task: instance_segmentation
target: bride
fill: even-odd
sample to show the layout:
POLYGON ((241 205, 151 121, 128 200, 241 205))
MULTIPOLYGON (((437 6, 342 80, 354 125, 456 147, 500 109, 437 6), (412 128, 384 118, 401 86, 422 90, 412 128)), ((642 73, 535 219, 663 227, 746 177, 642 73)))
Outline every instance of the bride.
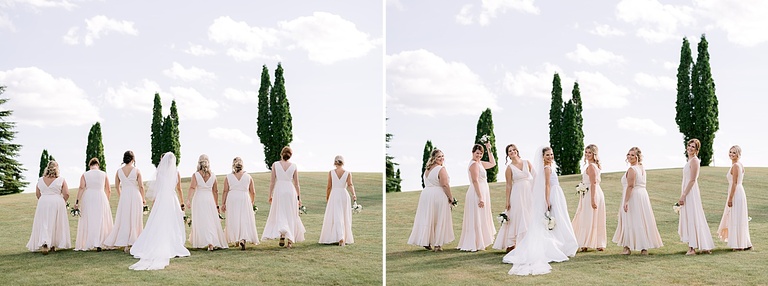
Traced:
POLYGON ((176 167, 176 156, 171 152, 164 153, 157 168, 156 178, 151 186, 147 195, 150 199, 155 198, 153 206, 144 229, 130 250, 131 255, 140 260, 128 268, 135 270, 153 270, 164 269, 169 263, 170 258, 190 256, 190 252, 185 247, 185 240, 186 234, 184 226, 182 209, 174 190, 177 185, 179 178, 176 167))
POLYGON ((562 243, 558 241, 545 224, 545 213, 548 208, 554 209, 558 206, 551 205, 552 201, 548 199, 545 176, 556 176, 556 172, 549 166, 545 167, 550 171, 545 170, 544 159, 545 154, 551 156, 552 152, 550 147, 539 147, 535 156, 533 187, 531 211, 531 218, 526 235, 517 244, 516 248, 504 256, 503 262, 513 264, 513 267, 507 272, 511 275, 536 275, 549 273, 551 270, 550 261, 560 262, 568 260, 568 256, 561 250, 562 243))

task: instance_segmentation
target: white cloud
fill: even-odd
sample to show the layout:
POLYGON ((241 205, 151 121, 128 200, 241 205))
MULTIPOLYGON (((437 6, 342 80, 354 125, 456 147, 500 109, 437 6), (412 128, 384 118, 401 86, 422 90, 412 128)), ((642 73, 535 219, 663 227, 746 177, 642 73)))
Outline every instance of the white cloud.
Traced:
POLYGON ((169 69, 163 71, 163 74, 173 79, 179 79, 185 81, 198 81, 209 82, 216 79, 216 75, 203 69, 195 67, 185 68, 180 64, 176 62, 173 62, 172 67, 169 69))
POLYGON ((238 129, 230 129, 218 127, 217 128, 209 129, 208 134, 210 138, 231 142, 245 145, 253 143, 253 139, 240 130, 238 129))
MULTIPOLYGON (((540 13, 539 8, 534 5, 534 0, 482 0, 481 11, 477 17, 479 25, 486 26, 489 24, 491 19, 496 18, 499 14, 503 14, 509 11, 517 11, 537 15, 540 13)), ((460 12, 456 17, 458 22, 464 24, 471 24, 474 20, 475 16, 470 12, 472 8, 471 5, 463 5, 460 12)))
POLYGON ((231 88, 226 88, 224 91, 224 97, 231 100, 238 102, 245 103, 258 103, 258 94, 253 91, 243 91, 231 88))
POLYGON ((610 26, 606 24, 599 25, 595 24, 595 28, 591 30, 590 29, 590 33, 600 36, 604 37, 613 36, 622 36, 626 33, 616 28, 610 26))
POLYGON ((125 83, 122 83, 118 88, 109 87, 105 95, 106 101, 109 105, 117 109, 127 109, 149 113, 152 111, 154 96, 155 93, 159 93, 161 97, 166 99, 163 103, 164 107, 170 100, 166 92, 162 91, 159 85, 155 82, 144 78, 138 86, 130 87, 125 83))
POLYGON ((616 7, 616 12, 617 18, 628 23, 632 23, 640 26, 635 34, 649 42, 656 43, 671 39, 681 38, 677 27, 684 26, 689 26, 695 24, 694 11, 692 7, 681 5, 662 4, 656 0, 622 0, 616 7))
POLYGON ((228 16, 216 18, 208 30, 208 38, 217 43, 229 46, 226 53, 230 56, 239 61, 249 61, 257 59, 280 59, 275 55, 269 55, 263 50, 267 47, 274 47, 278 45, 279 41, 276 30, 271 28, 251 27, 245 21, 236 22, 228 16))
POLYGON ((52 75, 36 67, 25 67, 0 72, 0 82, 8 87, 2 96, 10 98, 8 109, 14 110, 13 118, 20 123, 43 127, 48 126, 83 125, 102 120, 97 107, 92 104, 83 90, 69 78, 56 78, 52 75))
POLYGON ((620 64, 625 62, 624 57, 605 50, 599 48, 595 51, 591 51, 585 46, 581 44, 577 44, 576 50, 572 52, 567 53, 566 56, 570 59, 576 62, 581 63, 586 63, 590 65, 599 65, 611 63, 616 64, 620 64))
POLYGON ((181 120, 189 119, 192 120, 203 120, 212 119, 219 115, 217 111, 219 105, 217 101, 209 99, 205 97, 193 88, 181 87, 170 87, 170 93, 176 101, 178 108, 179 116, 181 120))
POLYGON ((364 56, 379 44, 380 40, 371 39, 367 33, 359 31, 354 23, 336 15, 324 12, 314 12, 312 16, 300 17, 290 21, 283 21, 278 24, 284 36, 296 43, 288 46, 289 49, 295 46, 307 51, 310 60, 324 64, 331 64, 338 61, 356 58, 364 56))
POLYGON ((669 61, 665 61, 663 64, 664 69, 671 70, 676 70, 678 68, 679 64, 680 63, 674 63, 669 61))
POLYGON ((215 54, 217 53, 211 49, 204 47, 201 45, 194 45, 191 43, 189 43, 189 48, 183 51, 186 53, 196 56, 216 55, 215 54))
POLYGON ((662 127, 650 119, 645 119, 630 117, 625 117, 617 120, 617 125, 619 128, 639 133, 657 136, 661 136, 667 133, 666 129, 662 127))
POLYGON ((72 27, 68 30, 66 35, 62 36, 63 41, 67 44, 72 45, 77 45, 79 42, 79 38, 77 35, 78 29, 79 31, 79 27, 75 26, 73 27, 72 27))
POLYGON ((710 18, 714 21, 716 27, 726 32, 728 40, 732 42, 743 46, 750 47, 763 43, 768 42, 768 33, 764 32, 768 29, 768 17, 765 16, 768 11, 768 2, 759 0, 741 1, 707 0, 696 0, 694 2, 701 13, 710 18))
MULTIPOLYGON (((85 19, 86 25, 85 30, 87 31, 83 39, 84 44, 87 46, 92 46, 95 40, 111 33, 117 33, 131 35, 138 35, 138 30, 134 28, 134 23, 129 21, 122 21, 109 18, 103 15, 98 15, 89 19, 85 19)), ((78 34, 79 27, 76 26, 69 29, 66 35, 63 36, 64 42, 71 45, 79 44, 79 32, 78 34)))
POLYGON ((0 29, 6 29, 12 32, 14 32, 16 31, 15 27, 11 21, 9 17, 6 13, 0 13, 0 29))
POLYGON ((584 108, 620 108, 625 106, 629 103, 627 97, 631 92, 625 87, 614 83, 600 72, 594 72, 580 71, 574 73, 576 79, 578 80, 584 108))
POLYGON ((464 63, 456 62, 449 62, 430 52, 422 49, 413 51, 404 51, 394 55, 389 55, 385 57, 386 72, 388 84, 388 92, 387 104, 405 113, 421 114, 430 116, 441 115, 466 114, 477 115, 487 108, 498 110, 496 95, 485 86, 481 77, 473 72, 464 63))
POLYGON ((636 73, 634 77, 634 81, 639 85, 648 88, 658 90, 662 89, 671 90, 675 90, 677 86, 677 82, 674 78, 670 77, 662 76, 656 76, 644 73, 636 73))
POLYGON ((78 6, 73 3, 69 1, 65 0, 58 0, 60 1, 54 0, 5 0, 4 3, 0 3, 0 7, 4 6, 11 7, 15 7, 16 3, 30 5, 33 9, 40 8, 63 8, 67 10, 71 10, 78 6))
POLYGON ((507 71, 504 78, 503 83, 504 89, 516 96, 524 96, 545 99, 551 98, 552 83, 555 72, 559 74, 561 78, 561 86, 565 86, 574 81, 569 78, 563 73, 561 68, 555 65, 548 63, 544 63, 542 71, 529 72, 527 67, 522 67, 514 73, 507 71))

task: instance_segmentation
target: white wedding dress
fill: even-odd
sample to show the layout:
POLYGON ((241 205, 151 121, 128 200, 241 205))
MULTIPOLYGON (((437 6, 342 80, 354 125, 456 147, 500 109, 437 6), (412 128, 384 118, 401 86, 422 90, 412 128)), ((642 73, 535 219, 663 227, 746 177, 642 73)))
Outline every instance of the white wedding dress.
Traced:
POLYGON ((170 258, 190 256, 190 252, 185 247, 186 234, 183 219, 183 213, 178 199, 174 191, 177 182, 176 159, 172 152, 164 154, 157 169, 156 179, 153 183, 147 196, 155 199, 145 227, 130 250, 131 255, 140 260, 128 268, 135 270, 155 270, 164 269, 169 263, 170 258))
POLYGON ((508 274, 513 275, 536 275, 549 273, 551 269, 549 262, 560 262, 569 260, 568 256, 561 250, 562 243, 557 240, 551 231, 546 228, 544 215, 546 210, 545 193, 545 175, 543 165, 542 152, 542 148, 538 148, 534 165, 535 170, 534 174, 532 200, 530 219, 527 233, 521 240, 517 242, 516 248, 504 256, 503 262, 513 264, 513 267, 509 270, 508 274))

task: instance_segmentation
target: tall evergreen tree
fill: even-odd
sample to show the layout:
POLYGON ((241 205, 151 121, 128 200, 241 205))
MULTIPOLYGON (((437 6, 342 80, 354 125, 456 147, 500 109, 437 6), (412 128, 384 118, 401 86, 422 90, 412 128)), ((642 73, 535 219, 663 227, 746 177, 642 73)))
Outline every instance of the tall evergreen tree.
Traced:
POLYGON ((257 134, 263 146, 265 156, 264 159, 267 168, 271 168, 271 164, 275 161, 267 155, 272 153, 271 148, 272 134, 270 108, 270 95, 271 85, 269 72, 267 66, 263 65, 262 69, 261 80, 258 96, 258 106, 257 129, 257 134))
POLYGON ((163 125, 162 106, 161 99, 159 93, 155 93, 154 98, 153 109, 152 114, 153 112, 151 127, 151 157, 152 163, 156 168, 160 161, 160 157, 163 152, 163 125))
POLYGON ((560 139, 563 147, 558 161, 556 161, 558 165, 558 173, 561 175, 575 174, 580 172, 579 163, 581 156, 581 150, 583 147, 583 142, 581 143, 582 147, 576 147, 578 139, 576 130, 577 124, 577 108, 572 99, 564 104, 562 119, 562 135, 560 139))
MULTIPOLYGON (((427 162, 430 157, 431 153, 434 149, 435 148, 430 140, 427 140, 425 144, 424 150, 423 153, 423 161, 422 165, 421 174, 422 188, 426 187, 425 186, 425 182, 423 176, 426 170, 427 165, 426 167, 427 162)), ((399 174, 399 169, 398 172, 399 174)))
POLYGON ((292 141, 292 118, 289 103, 286 95, 285 82, 283 74, 283 69, 281 63, 279 63, 275 73, 275 80, 271 92, 269 108, 270 108, 272 136, 270 154, 264 154, 268 158, 273 162, 279 160, 281 150, 284 146, 288 146, 292 141))
POLYGON ((176 157, 176 165, 178 166, 181 160, 180 146, 180 142, 179 117, 175 99, 171 102, 169 121, 165 121, 164 124, 172 124, 169 128, 169 149, 163 152, 173 152, 176 157))
POLYGON ((55 161, 54 157, 48 153, 47 149, 43 149, 40 160, 40 164, 39 173, 38 177, 42 177, 49 161, 55 161))
MULTIPOLYGON (((692 103, 693 97, 691 91, 691 75, 693 63, 690 46, 688 39, 684 37, 681 49, 680 61, 677 73, 677 87, 676 110, 675 120, 678 126, 679 130, 683 135, 683 145, 686 145, 688 140, 692 138, 694 131, 693 107, 692 103)), ((684 154, 687 158, 687 153, 683 151, 684 154)))
POLYGON ((555 160, 560 163, 560 157, 563 152, 563 145, 561 137, 563 132, 562 128, 563 110, 562 90, 560 77, 558 73, 555 73, 553 77, 553 87, 551 93, 551 105, 549 113, 550 122, 549 123, 549 140, 550 146, 553 150, 555 160))
MULTIPOLYGON (((488 135, 491 147, 490 153, 492 153, 495 159, 498 160, 497 151, 495 144, 496 143, 493 123, 491 110, 488 107, 480 116, 477 125, 477 129, 475 141, 479 143, 480 139, 483 135, 488 135)), ((498 164, 492 168, 487 170, 487 182, 497 182, 498 164)), ((481 160, 485 161, 489 160, 488 153, 489 152, 485 152, 481 160)))
POLYGON ((693 95, 693 99, 692 103, 693 109, 692 115, 695 120, 695 130, 692 135, 701 140, 701 147, 698 154, 701 161, 700 166, 707 166, 712 163, 715 134, 719 129, 719 121, 718 100, 715 93, 715 84, 713 79, 709 62, 710 56, 708 50, 708 42, 703 34, 698 45, 698 53, 696 62, 693 66, 691 80, 691 91, 693 95))
MULTIPOLYGON (((400 171, 399 168, 395 170, 395 166, 399 165, 392 160, 395 158, 387 153, 385 155, 385 175, 386 183, 385 188, 386 192, 401 192, 401 179, 399 175, 400 171)), ((390 133, 385 133, 385 147, 387 150, 391 147, 389 143, 392 139, 393 135, 390 133)), ((388 118, 384 119, 388 121, 388 118)))
MULTIPOLYGON (((4 195, 18 193, 22 192, 24 187, 29 183, 22 181, 25 177, 21 174, 26 170, 16 158, 19 154, 18 153, 22 146, 13 142, 17 131, 14 131, 15 126, 15 122, 8 121, 7 118, 12 115, 13 110, 4 110, 0 109, 0 195, 4 195)), ((5 104, 10 98, 0 98, 0 105, 5 104)), ((4 93, 6 86, 0 86, 0 96, 4 93)))
MULTIPOLYGON (((402 181, 401 176, 401 172, 399 168, 398 168, 396 172, 395 178, 397 182, 401 182, 402 181)), ((398 183, 396 186, 396 188, 395 192, 402 192, 401 186, 402 185, 398 183)))
POLYGON ((100 163, 100 170, 107 172, 106 171, 106 164, 105 160, 104 151, 101 128, 99 122, 95 122, 90 129, 88 136, 88 140, 86 149, 85 168, 86 171, 89 170, 88 164, 91 158, 97 158, 100 163))

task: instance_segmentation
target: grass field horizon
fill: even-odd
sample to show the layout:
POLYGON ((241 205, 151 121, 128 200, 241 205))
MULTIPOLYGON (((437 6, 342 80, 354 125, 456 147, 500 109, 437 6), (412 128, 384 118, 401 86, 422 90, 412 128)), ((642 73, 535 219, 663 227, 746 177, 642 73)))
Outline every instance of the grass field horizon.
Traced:
MULTIPOLYGON (((702 167, 699 179, 704 210, 716 246, 712 255, 684 256, 688 246, 680 241, 677 233, 678 217, 671 208, 680 196, 682 173, 681 168, 648 170, 647 186, 659 230, 664 244, 661 248, 649 250, 650 255, 642 256, 634 252, 629 256, 620 255, 622 248, 611 241, 615 230, 622 190, 620 180, 623 172, 603 173, 601 186, 606 197, 607 247, 604 252, 591 251, 578 254, 567 262, 551 263, 553 269, 551 274, 525 277, 506 274, 512 265, 501 263, 505 252, 488 247, 484 252, 463 252, 455 249, 460 236, 464 201, 468 186, 452 186, 451 191, 461 204, 452 213, 455 240, 443 246, 445 251, 436 253, 406 243, 412 227, 420 192, 386 193, 386 267, 386 280, 388 285, 425 285, 437 283, 462 285, 521 284, 527 285, 540 284, 625 284, 700 285, 704 284, 727 285, 745 285, 768 284, 768 274, 764 270, 768 265, 768 251, 764 250, 768 240, 768 195, 764 192, 768 187, 768 168, 747 167, 744 181, 749 209, 751 238, 754 248, 750 251, 734 252, 717 238, 717 230, 724 208, 727 194, 726 167, 702 167), (435 277, 428 280, 423 277, 435 277)), ((558 177, 568 204, 569 217, 573 218, 578 202, 575 187, 581 179, 581 174, 558 177)), ((490 183, 493 216, 503 211, 505 199, 505 182, 490 183)), ((499 228, 498 222, 494 221, 495 227, 499 228)))
MULTIPOLYGON (((319 235, 325 210, 327 172, 300 172, 299 176, 303 204, 308 207, 308 213, 300 216, 306 228, 305 241, 296 243, 293 249, 280 248, 275 240, 262 241, 259 245, 248 244, 244 252, 235 247, 209 252, 204 249, 193 249, 187 240, 186 245, 190 250, 191 257, 171 259, 170 265, 163 270, 155 271, 132 271, 127 268, 138 260, 120 250, 79 252, 71 249, 59 250, 45 256, 38 252, 30 252, 25 248, 30 234, 37 201, 34 194, 26 193, 0 196, 0 208, 5 214, 0 222, 0 267, 3 284, 25 285, 60 284, 227 284, 306 284, 319 285, 368 284, 381 285, 383 280, 382 273, 383 258, 382 243, 382 173, 354 172, 353 179, 359 203, 364 207, 362 213, 353 215, 353 231, 355 243, 344 247, 318 244, 319 235)), ((256 193, 255 203, 259 208, 256 217, 257 229, 260 237, 270 208, 267 198, 270 172, 250 173, 255 185, 256 193)), ((77 231, 77 218, 69 216, 70 234, 74 248, 77 231)), ((113 217, 117 207, 118 199, 113 185, 110 201, 113 217)), ((186 201, 190 179, 182 177, 182 187, 186 201)), ((71 187, 69 200, 73 206, 77 190, 71 187)), ((220 197, 225 176, 217 176, 220 197)), ((70 186, 76 186, 77 182, 67 182, 70 186)), ((186 226, 186 235, 191 232, 186 226)))

